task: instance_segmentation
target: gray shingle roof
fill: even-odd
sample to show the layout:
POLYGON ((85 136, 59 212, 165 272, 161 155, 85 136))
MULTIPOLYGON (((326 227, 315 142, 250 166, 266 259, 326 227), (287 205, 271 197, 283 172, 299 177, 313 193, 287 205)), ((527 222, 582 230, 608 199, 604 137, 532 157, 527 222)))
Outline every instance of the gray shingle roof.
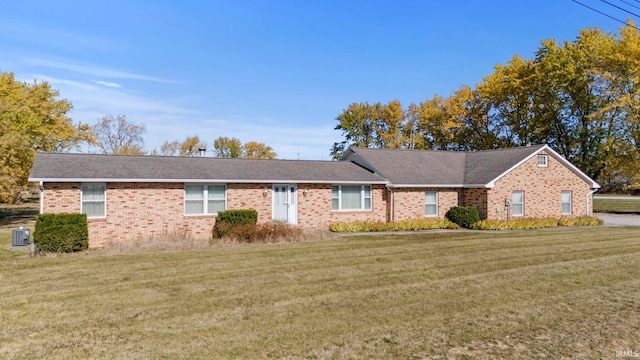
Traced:
POLYGON ((493 187, 493 182, 524 160, 544 149, 547 153, 563 163, 593 188, 599 188, 598 184, 545 144, 507 149, 469 152, 356 148, 350 148, 340 161, 312 161, 248 159, 232 159, 193 157, 131 156, 80 154, 38 153, 29 176, 29 181, 40 181, 167 182, 202 182, 206 181, 276 183, 280 182, 313 183, 387 183, 392 186, 493 187))
POLYGON ((491 186, 491 183, 524 160, 544 149, 552 156, 562 162, 583 179, 594 187, 600 186, 546 145, 530 146, 505 149, 467 152, 420 150, 376 149, 352 147, 348 151, 342 159, 353 161, 369 168, 388 180, 394 186, 461 186, 466 187, 491 186))
POLYGON ((29 181, 146 181, 212 181, 261 182, 319 182, 348 183, 352 182, 375 183, 387 183, 384 179, 351 162, 247 159, 236 159, 197 157, 131 156, 84 154, 38 153, 29 176, 29 181))
POLYGON ((465 153, 461 152, 421 150, 412 150, 365 148, 349 148, 351 154, 347 154, 343 159, 362 163, 363 166, 369 167, 394 184, 402 185, 411 184, 436 184, 463 185, 465 175, 465 153))

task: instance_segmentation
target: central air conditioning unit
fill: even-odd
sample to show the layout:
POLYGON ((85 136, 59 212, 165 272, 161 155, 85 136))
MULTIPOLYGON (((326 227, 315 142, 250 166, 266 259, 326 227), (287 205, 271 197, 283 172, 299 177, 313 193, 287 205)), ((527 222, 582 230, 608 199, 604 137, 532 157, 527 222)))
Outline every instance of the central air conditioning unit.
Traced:
POLYGON ((21 228, 12 230, 12 246, 26 246, 30 244, 30 233, 29 229, 26 229, 22 227, 21 228))

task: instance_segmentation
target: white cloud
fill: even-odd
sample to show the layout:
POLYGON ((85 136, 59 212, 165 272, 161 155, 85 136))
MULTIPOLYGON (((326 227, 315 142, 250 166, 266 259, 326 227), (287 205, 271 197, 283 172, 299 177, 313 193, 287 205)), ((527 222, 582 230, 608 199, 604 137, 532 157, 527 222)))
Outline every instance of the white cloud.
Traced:
POLYGON ((109 82, 97 80, 90 80, 95 83, 106 87, 117 88, 122 88, 122 85, 119 84, 114 82, 109 82))
POLYGON ((177 83, 176 81, 138 74, 95 66, 68 62, 64 62, 40 58, 31 58, 23 60, 29 65, 53 68, 99 77, 136 80, 173 84, 177 83))

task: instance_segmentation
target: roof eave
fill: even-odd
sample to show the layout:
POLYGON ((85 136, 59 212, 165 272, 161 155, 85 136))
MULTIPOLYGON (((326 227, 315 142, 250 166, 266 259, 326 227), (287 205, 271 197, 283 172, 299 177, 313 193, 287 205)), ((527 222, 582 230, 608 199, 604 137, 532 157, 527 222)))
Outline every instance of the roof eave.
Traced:
POLYGON ((301 184, 301 183, 314 184, 387 184, 387 181, 378 180, 374 181, 360 180, 303 180, 287 179, 289 180, 277 179, 258 180, 254 179, 165 179, 127 178, 50 178, 30 177, 27 181, 34 182, 84 182, 117 183, 125 183, 129 182, 134 183, 266 183, 294 183, 301 184))

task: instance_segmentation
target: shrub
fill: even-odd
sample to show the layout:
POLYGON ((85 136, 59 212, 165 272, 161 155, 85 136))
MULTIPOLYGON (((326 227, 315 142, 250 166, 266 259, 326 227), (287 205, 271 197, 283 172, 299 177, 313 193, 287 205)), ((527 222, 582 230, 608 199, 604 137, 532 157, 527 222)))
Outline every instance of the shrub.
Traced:
POLYGON ((596 217, 588 216, 579 216, 581 217, 567 218, 561 218, 558 222, 558 226, 596 226, 604 224, 602 220, 596 217))
POLYGON ((591 226, 600 225, 604 222, 598 218, 586 216, 571 218, 568 217, 564 218, 522 218, 510 220, 482 220, 477 222, 471 226, 472 229, 481 230, 515 230, 534 229, 547 228, 561 226, 591 226))
POLYGON ((88 247, 88 226, 85 214, 41 214, 36 217, 35 229, 33 234, 34 238, 34 243, 40 251, 47 252, 72 252, 86 250, 88 247))
POLYGON ((248 224, 233 226, 228 228, 228 232, 216 243, 224 244, 245 243, 265 243, 288 242, 294 242, 306 240, 313 240, 333 238, 317 230, 302 229, 295 226, 279 222, 259 224, 248 224))
POLYGON ((230 210, 219 212, 213 229, 213 237, 217 238, 221 238, 228 235, 232 228, 244 225, 253 225, 257 224, 258 214, 256 210, 250 209, 239 209, 237 210, 230 210))
POLYGON ((462 227, 466 228, 470 228, 472 224, 473 224, 479 221, 479 213, 476 207, 468 206, 457 206, 450 209, 445 215, 446 218, 452 222, 462 227))
POLYGON ((387 223, 380 221, 361 221, 346 223, 335 223, 330 226, 330 231, 335 232, 366 232, 389 231, 404 231, 417 230, 440 229, 453 229, 459 226, 446 219, 434 219, 420 218, 418 219, 411 219, 398 222, 387 223))

